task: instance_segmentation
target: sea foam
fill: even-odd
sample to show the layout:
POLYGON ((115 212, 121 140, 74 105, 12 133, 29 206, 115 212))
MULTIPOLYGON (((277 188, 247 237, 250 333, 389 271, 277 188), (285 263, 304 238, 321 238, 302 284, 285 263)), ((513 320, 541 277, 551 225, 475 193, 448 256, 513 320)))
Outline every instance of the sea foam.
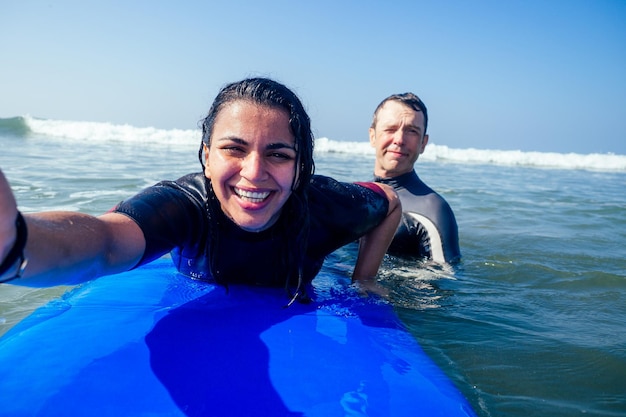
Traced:
MULTIPOLYGON (((21 135, 25 132, 70 140, 100 142, 132 143, 155 146, 178 146, 195 150, 200 143, 201 133, 199 129, 159 129, 152 127, 137 127, 125 124, 119 125, 103 122, 93 122, 39 119, 29 116, 9 119, 0 119, 0 124, 11 127, 13 133, 21 135)), ((420 159, 425 161, 470 164, 489 164, 512 166, 618 172, 626 172, 626 155, 592 153, 588 154, 544 152, 532 152, 517 150, 501 150, 466 148, 462 149, 429 143, 420 159)), ((359 142, 335 140, 325 137, 320 137, 315 139, 315 151, 319 154, 327 153, 373 156, 374 150, 367 139, 359 142)))

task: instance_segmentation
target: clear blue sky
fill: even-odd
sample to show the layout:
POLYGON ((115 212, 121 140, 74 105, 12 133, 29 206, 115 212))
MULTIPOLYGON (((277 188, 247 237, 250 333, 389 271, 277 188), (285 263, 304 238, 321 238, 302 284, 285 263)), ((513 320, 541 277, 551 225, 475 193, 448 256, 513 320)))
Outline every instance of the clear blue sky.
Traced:
POLYGON ((261 75, 275 78, 297 91, 311 114, 315 136, 348 141, 365 140, 374 107, 388 94, 411 91, 421 96, 429 108, 431 142, 456 148, 468 148, 589 153, 593 152, 626 154, 626 0, 364 1, 322 0, 310 1, 193 1, 123 0, 107 1, 3 0, 0 9, 0 40, 3 48, 0 64, 0 118, 24 115, 53 119, 97 121, 163 128, 194 129, 222 85, 248 76, 261 75))

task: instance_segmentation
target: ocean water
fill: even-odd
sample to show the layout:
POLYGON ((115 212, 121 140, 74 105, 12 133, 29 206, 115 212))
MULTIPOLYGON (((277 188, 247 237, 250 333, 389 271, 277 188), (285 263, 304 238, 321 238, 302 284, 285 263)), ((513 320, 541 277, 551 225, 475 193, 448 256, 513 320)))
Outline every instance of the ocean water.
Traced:
MULTIPOLYGON (((585 155, 448 148, 432 143, 416 165, 419 175, 446 198, 456 212, 464 260, 454 269, 386 257, 381 274, 382 284, 391 290, 391 298, 400 316, 423 347, 462 391, 480 416, 626 416, 626 178, 626 156, 603 154, 585 155)), ((194 130, 163 130, 97 123, 45 120, 30 117, 0 118, 0 165, 12 184, 21 210, 28 212, 55 209, 76 210, 93 214, 103 213, 122 199, 162 179, 172 179, 200 168, 197 156, 200 134, 194 130)), ((374 155, 365 138, 361 144, 319 137, 316 141, 316 172, 349 181, 371 179, 374 155)), ((3 284, 0 288, 0 335, 37 307, 65 292, 68 287, 33 289, 3 284)), ((327 267, 348 273, 354 252, 342 249, 328 259, 327 267)))

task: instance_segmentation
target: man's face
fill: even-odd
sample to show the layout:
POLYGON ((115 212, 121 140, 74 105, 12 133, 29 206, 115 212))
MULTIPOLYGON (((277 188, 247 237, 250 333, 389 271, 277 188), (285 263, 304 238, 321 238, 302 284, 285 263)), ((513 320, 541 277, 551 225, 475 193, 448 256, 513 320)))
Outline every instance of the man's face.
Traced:
POLYGON ((380 177, 387 178, 397 176, 411 171, 419 155, 424 152, 428 139, 428 135, 424 135, 424 115, 397 101, 388 101, 378 112, 376 125, 369 129, 370 144, 376 149, 376 158, 374 174, 380 177))

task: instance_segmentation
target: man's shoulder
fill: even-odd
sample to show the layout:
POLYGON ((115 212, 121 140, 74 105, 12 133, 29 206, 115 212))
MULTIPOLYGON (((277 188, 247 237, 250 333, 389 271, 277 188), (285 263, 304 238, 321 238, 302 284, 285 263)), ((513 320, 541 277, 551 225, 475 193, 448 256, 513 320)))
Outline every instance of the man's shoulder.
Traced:
POLYGON ((444 210, 444 211, 451 210, 449 205, 443 197, 423 181, 421 179, 414 170, 396 177, 383 179, 377 178, 377 182, 385 183, 392 186, 398 194, 403 206, 403 211, 411 211, 421 213, 444 210))
POLYGON ((455 217, 451 207, 443 196, 435 191, 419 178, 415 170, 392 178, 376 178, 378 182, 386 183, 394 187, 402 203, 403 217, 389 250, 399 253, 410 254, 414 256, 427 256, 438 262, 451 261, 460 258, 460 250, 458 244, 458 229, 455 217))

